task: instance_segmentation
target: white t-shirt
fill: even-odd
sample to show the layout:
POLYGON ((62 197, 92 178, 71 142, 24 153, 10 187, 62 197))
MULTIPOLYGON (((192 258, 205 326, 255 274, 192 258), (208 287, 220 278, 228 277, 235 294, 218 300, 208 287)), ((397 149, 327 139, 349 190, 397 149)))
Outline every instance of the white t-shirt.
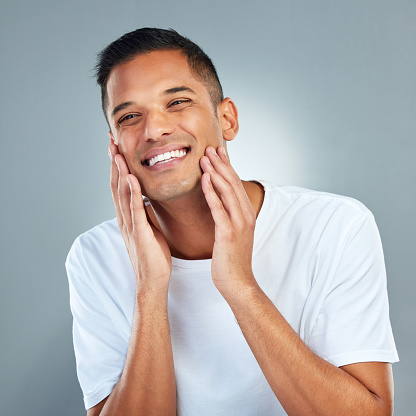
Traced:
MULTIPOLYGON (((260 286, 304 342, 317 354, 336 366, 369 361, 396 362, 398 358, 390 325, 385 270, 381 242, 373 216, 369 210, 355 199, 293 187, 283 187, 262 181, 265 191, 264 202, 256 224, 253 255, 253 272, 260 286)), ((245 340, 230 308, 213 284, 210 273, 211 260, 190 261, 174 258, 169 290, 168 308, 177 388, 177 407, 179 416, 249 416, 253 415, 274 416, 286 414, 273 393, 245 340)), ((110 394, 123 369, 128 347, 134 309, 135 281, 129 258, 115 218, 98 226, 78 237, 71 248, 66 264, 69 279, 71 308, 74 318, 73 332, 78 376, 83 391, 86 408, 90 408, 110 394)))

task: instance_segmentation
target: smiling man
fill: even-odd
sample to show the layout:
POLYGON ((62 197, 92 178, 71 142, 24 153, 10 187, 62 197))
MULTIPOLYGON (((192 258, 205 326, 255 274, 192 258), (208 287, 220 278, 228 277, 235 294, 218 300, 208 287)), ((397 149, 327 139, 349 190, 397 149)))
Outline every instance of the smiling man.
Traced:
POLYGON ((241 181, 231 166, 225 143, 237 137, 238 115, 234 101, 224 97, 213 63, 197 45, 172 30, 143 28, 127 34, 109 45, 99 56, 96 78, 101 87, 103 108, 110 130, 111 186, 117 217, 77 237, 66 262, 69 279, 77 369, 88 415, 227 415, 392 415, 393 387, 390 363, 398 360, 389 320, 384 263, 380 239, 372 214, 358 201, 345 197, 256 181, 241 181))

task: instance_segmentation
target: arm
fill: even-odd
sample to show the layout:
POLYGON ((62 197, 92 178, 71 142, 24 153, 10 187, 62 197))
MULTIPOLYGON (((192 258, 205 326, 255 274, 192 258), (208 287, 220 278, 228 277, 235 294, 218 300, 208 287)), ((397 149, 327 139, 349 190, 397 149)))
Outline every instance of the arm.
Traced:
POLYGON ((131 336, 125 365, 121 376, 110 395, 87 412, 87 416, 126 415, 176 415, 176 391, 172 351, 167 309, 168 287, 171 270, 171 258, 169 248, 161 233, 148 222, 142 200, 141 190, 137 178, 130 174, 126 163, 122 155, 118 154, 117 146, 110 144, 111 168, 111 187, 119 225, 133 268, 136 280, 136 297, 131 336))
POLYGON ((311 351, 303 342, 258 285, 253 275, 251 266, 255 221, 255 213, 240 181, 230 164, 224 148, 218 148, 218 154, 212 152, 212 148, 208 148, 205 155, 201 160, 201 166, 204 171, 202 185, 207 202, 210 207, 216 226, 212 265, 212 275, 214 283, 231 308, 250 347, 273 391, 289 415, 388 415, 392 413, 392 386, 390 365, 383 363, 361 363, 338 368, 327 362, 311 351))
POLYGON ((240 295, 226 298, 236 317, 242 331, 266 378, 277 397, 289 415, 337 415, 372 416, 391 415, 393 407, 391 365, 386 363, 358 363, 338 368, 313 353, 303 342, 260 288, 254 286, 241 290, 240 295))

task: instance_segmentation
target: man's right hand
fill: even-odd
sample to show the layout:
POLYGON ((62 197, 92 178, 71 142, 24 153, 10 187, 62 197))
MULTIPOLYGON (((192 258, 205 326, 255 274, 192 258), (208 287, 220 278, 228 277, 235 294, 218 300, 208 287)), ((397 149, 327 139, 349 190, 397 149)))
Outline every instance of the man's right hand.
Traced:
POLYGON ((148 219, 142 197, 141 189, 138 179, 130 173, 124 156, 119 153, 117 145, 112 142, 109 147, 109 153, 111 160, 111 190, 120 230, 126 246, 135 275, 137 293, 142 292, 157 293, 161 291, 167 291, 172 267, 171 262, 171 254, 167 242, 162 234, 148 219))
POLYGON ((163 235, 147 218, 139 182, 135 176, 130 173, 124 157, 119 153, 118 148, 112 141, 109 148, 111 160, 111 189, 120 231, 124 240, 136 278, 136 299, 128 350, 123 370, 110 395, 87 411, 87 416, 133 415, 176 415, 176 388, 167 304, 167 298, 171 267, 171 253, 163 235))

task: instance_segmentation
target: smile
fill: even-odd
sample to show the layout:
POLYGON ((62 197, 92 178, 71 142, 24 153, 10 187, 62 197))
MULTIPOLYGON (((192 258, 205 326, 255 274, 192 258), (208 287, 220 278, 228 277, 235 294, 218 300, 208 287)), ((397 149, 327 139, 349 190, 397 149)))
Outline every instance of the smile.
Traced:
POLYGON ((178 159, 181 158, 186 155, 188 150, 187 148, 185 148, 178 150, 174 150, 157 155, 149 159, 145 160, 145 164, 150 167, 155 165, 157 164, 161 164, 166 163, 174 159, 178 159))

